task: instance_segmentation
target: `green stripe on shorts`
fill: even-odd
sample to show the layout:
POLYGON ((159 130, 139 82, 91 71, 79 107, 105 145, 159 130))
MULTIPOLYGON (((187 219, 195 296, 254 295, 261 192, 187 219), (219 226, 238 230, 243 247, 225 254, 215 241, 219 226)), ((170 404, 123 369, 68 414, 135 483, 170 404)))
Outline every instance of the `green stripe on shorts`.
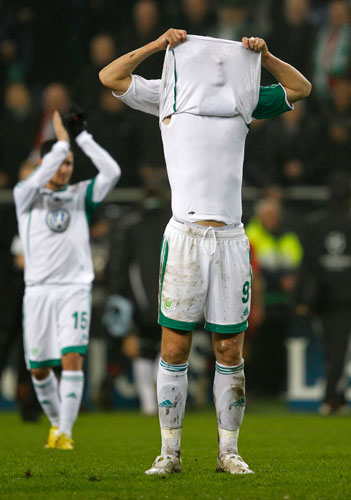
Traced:
POLYGON ((69 346, 62 349, 61 350, 61 355, 68 354, 66 353, 76 352, 80 354, 85 355, 87 351, 87 345, 83 345, 85 346, 69 346))
POLYGON ((207 322, 205 324, 205 329, 210 332, 227 334, 240 333, 244 331, 248 328, 248 321, 246 320, 242 322, 237 324, 229 325, 220 325, 207 322))
POLYGON ((198 322, 186 322, 175 320, 168 318, 160 311, 159 313, 159 317, 158 322, 161 326, 164 326, 172 329, 188 331, 192 331, 196 330, 198 326, 198 322))
POLYGON ((60 366, 61 364, 61 359, 49 359, 51 360, 37 361, 33 361, 29 360, 29 365, 30 369, 41 368, 56 366, 60 366))

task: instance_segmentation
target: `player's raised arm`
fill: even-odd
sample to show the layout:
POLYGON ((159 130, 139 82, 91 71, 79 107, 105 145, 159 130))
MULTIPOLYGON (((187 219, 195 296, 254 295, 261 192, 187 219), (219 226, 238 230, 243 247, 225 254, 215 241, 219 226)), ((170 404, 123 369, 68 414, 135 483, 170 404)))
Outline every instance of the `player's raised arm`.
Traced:
POLYGON ((67 128, 85 154, 90 158, 92 162, 99 172, 97 176, 92 181, 91 193, 92 197, 92 202, 97 203, 101 202, 110 190, 114 187, 121 175, 121 170, 116 160, 94 140, 91 134, 87 132, 87 121, 84 112, 74 103, 64 117, 67 128))
POLYGON ((171 28, 154 41, 138 49, 124 55, 116 59, 100 71, 99 76, 100 80, 104 86, 109 88, 120 94, 124 94, 128 89, 131 83, 131 74, 140 63, 148 57, 155 53, 166 49, 168 45, 172 47, 186 39, 186 31, 171 28))
POLYGON ((263 39, 255 37, 243 37, 242 42, 246 48, 257 52, 261 52, 262 56, 261 62, 263 67, 270 72, 285 89, 288 100, 291 104, 306 97, 310 94, 312 87, 311 83, 295 68, 289 64, 272 55, 269 51, 266 43, 263 39))
POLYGON ((33 173, 25 180, 17 184, 14 189, 14 196, 17 212, 22 212, 27 210, 31 205, 40 188, 45 188, 46 185, 54 175, 68 154, 70 147, 69 136, 63 124, 60 114, 56 110, 53 115, 53 124, 57 140, 48 153, 43 156, 41 163, 33 173))

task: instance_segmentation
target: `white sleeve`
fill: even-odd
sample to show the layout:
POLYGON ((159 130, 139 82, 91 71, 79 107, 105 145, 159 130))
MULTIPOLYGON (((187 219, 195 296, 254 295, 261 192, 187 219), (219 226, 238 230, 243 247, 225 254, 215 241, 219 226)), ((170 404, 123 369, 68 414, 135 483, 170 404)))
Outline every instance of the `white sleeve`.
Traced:
POLYGON ((137 75, 132 75, 132 82, 128 89, 124 94, 120 95, 114 91, 112 92, 115 97, 119 99, 127 105, 132 108, 152 115, 159 116, 160 96, 160 90, 161 80, 149 80, 137 75))
POLYGON ((91 160, 95 167, 100 171, 94 180, 92 197, 92 201, 95 203, 101 202, 118 181, 121 175, 121 170, 119 165, 109 153, 98 144, 94 140, 91 134, 86 131, 83 131, 77 136, 76 141, 79 146, 83 151, 91 160))
POLYGON ((58 141, 53 146, 50 152, 44 156, 42 162, 28 178, 16 185, 14 189, 14 197, 17 214, 22 213, 28 210, 31 206, 40 189, 46 186, 68 154, 70 147, 69 143, 65 141, 58 141))

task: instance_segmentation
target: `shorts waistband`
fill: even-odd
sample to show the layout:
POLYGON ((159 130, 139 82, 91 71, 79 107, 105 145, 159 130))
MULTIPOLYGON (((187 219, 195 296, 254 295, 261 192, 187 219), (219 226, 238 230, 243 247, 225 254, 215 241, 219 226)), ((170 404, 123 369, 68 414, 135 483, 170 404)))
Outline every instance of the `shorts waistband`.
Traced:
POLYGON ((190 236, 196 238, 213 238, 213 230, 218 240, 225 239, 229 239, 242 238, 245 234, 244 225, 240 222, 235 223, 228 225, 216 227, 212 226, 205 226, 194 223, 179 220, 172 217, 169 222, 168 226, 182 233, 190 236), (208 230, 211 228, 211 231, 208 230))

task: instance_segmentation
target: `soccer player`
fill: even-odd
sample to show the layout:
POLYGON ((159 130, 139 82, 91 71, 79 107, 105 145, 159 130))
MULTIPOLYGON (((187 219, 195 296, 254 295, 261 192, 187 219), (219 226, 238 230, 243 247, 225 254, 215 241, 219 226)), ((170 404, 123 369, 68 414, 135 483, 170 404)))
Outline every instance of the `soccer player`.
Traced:
POLYGON ((162 345, 157 387, 162 444, 161 453, 146 474, 162 475, 181 471, 180 440, 187 393, 187 370, 192 334, 204 313, 206 330, 211 332, 216 362, 214 394, 218 426, 219 450, 216 470, 237 474, 253 473, 238 453, 237 439, 245 408, 245 389, 243 343, 250 307, 251 282, 249 244, 241 222, 241 187, 245 137, 252 117, 267 118, 292 109, 292 103, 309 95, 312 86, 299 71, 273 56, 262 39, 243 37, 242 43, 190 36, 183 30, 170 29, 156 40, 115 60, 99 73, 101 82, 113 91, 114 95, 133 108, 159 116, 167 169, 171 187, 173 216, 165 231, 161 254, 159 304, 159 322, 162 326, 162 345), (145 58, 166 48, 166 56, 162 80, 146 80, 132 73, 145 58), (280 84, 259 88, 259 72, 261 63, 280 84), (193 55, 202 51, 201 61, 193 55), (229 80, 225 74, 228 68, 232 72, 229 80), (246 68, 242 77, 242 66, 246 68))
POLYGON ((26 363, 32 374, 33 383, 40 404, 51 424, 46 448, 73 450, 72 427, 77 417, 82 397, 84 381, 83 366, 83 357, 87 350, 91 309, 90 296, 91 284, 94 277, 89 242, 89 220, 93 212, 119 179, 121 173, 119 165, 108 153, 97 144, 86 130, 86 122, 82 113, 73 108, 67 117, 66 124, 81 149, 91 160, 100 173, 93 179, 69 185, 73 170, 73 155, 70 149, 69 135, 57 110, 53 116, 53 124, 57 139, 44 142, 41 147, 41 164, 26 180, 17 184, 14 189, 14 196, 20 236, 24 251, 25 267, 25 291, 23 308, 24 342, 26 363), (51 367, 62 365, 60 385, 51 367))

